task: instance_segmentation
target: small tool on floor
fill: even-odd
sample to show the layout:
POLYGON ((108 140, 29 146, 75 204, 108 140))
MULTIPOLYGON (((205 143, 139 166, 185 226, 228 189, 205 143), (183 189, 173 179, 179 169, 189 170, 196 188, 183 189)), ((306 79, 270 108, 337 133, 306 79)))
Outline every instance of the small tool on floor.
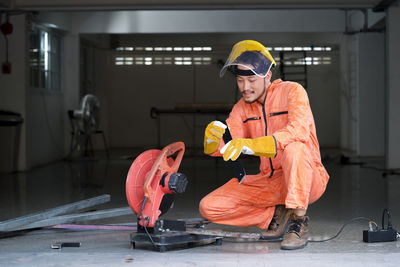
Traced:
POLYGON ((55 243, 51 245, 51 248, 54 249, 61 249, 65 247, 80 247, 81 245, 81 243, 79 242, 57 242, 59 243, 55 243))

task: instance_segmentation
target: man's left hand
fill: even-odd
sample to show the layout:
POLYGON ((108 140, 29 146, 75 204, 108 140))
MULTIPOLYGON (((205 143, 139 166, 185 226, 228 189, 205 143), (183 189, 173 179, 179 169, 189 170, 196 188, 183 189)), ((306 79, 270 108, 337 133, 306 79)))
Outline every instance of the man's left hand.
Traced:
POLYGON ((220 151, 223 155, 223 159, 227 162, 230 158, 234 162, 243 152, 243 154, 259 156, 270 157, 270 158, 275 157, 277 152, 276 147, 276 142, 273 136, 258 137, 260 138, 250 139, 240 138, 234 139, 227 143, 220 151))

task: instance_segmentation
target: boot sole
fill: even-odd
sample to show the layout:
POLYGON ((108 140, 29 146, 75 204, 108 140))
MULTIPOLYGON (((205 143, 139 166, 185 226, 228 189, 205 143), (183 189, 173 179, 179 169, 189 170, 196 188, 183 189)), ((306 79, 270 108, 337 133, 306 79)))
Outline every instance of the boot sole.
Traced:
POLYGON ((281 241, 283 238, 286 231, 288 227, 289 223, 287 223, 284 228, 281 234, 273 236, 265 236, 261 235, 260 238, 260 240, 269 241, 274 240, 281 241))
POLYGON ((308 243, 308 240, 304 245, 300 246, 281 246, 281 249, 284 250, 295 250, 304 248, 308 243))

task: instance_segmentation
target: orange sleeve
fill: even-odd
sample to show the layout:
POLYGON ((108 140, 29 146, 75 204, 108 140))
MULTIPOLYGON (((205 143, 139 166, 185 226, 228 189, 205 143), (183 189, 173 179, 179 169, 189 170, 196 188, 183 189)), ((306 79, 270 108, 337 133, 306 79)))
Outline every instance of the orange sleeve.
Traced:
POLYGON ((310 134, 310 125, 313 119, 308 97, 306 92, 304 88, 299 84, 295 83, 295 86, 289 89, 288 98, 288 124, 283 128, 272 134, 276 139, 278 149, 283 149, 289 144, 297 141, 305 143, 308 138, 310 134))
MULTIPOLYGON (((231 135, 233 139, 238 138, 245 138, 244 135, 243 121, 242 117, 243 111, 240 101, 236 104, 235 104, 231 111, 227 120, 226 121, 230 130, 231 135)), ((220 143, 218 150, 210 155, 213 156, 222 156, 222 155, 219 151, 225 144, 222 137, 220 143)))

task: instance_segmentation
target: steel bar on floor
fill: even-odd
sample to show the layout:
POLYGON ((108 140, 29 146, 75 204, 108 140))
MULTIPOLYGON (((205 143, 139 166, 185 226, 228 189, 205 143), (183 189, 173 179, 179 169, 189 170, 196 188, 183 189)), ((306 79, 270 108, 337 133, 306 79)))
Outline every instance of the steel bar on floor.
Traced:
POLYGON ((36 222, 44 220, 58 215, 67 213, 75 211, 89 207, 94 206, 105 203, 110 201, 110 195, 106 194, 100 196, 64 205, 30 214, 23 216, 0 222, 0 231, 6 231, 18 229, 21 229, 21 226, 27 225, 36 222))
POLYGON ((54 225, 61 224, 65 224, 92 220, 101 219, 120 216, 133 214, 133 211, 128 207, 119 208, 104 210, 95 211, 91 212, 87 212, 76 214, 71 214, 59 216, 54 217, 39 221, 35 222, 31 224, 12 229, 13 230, 23 230, 27 229, 38 228, 54 225))

